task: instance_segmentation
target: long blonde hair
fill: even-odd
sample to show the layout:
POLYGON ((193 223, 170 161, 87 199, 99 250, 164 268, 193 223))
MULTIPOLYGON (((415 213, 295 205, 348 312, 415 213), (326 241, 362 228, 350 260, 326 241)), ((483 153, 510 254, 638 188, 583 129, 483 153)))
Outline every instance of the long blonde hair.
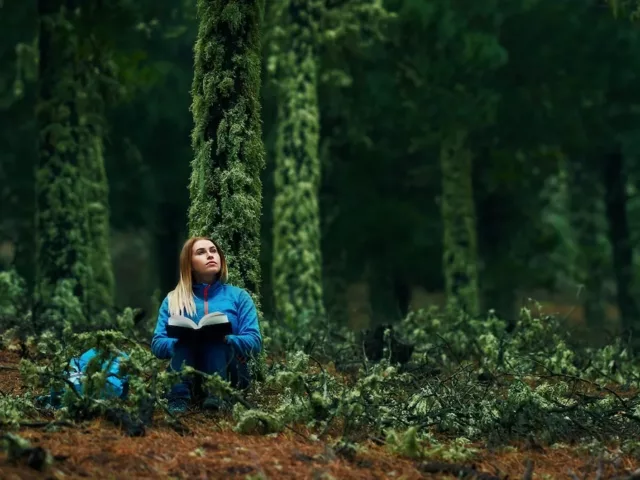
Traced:
POLYGON ((195 243, 200 240, 212 241, 218 251, 220 258, 220 271, 218 275, 218 280, 225 284, 228 278, 228 271, 226 259, 223 252, 218 244, 212 239, 205 237, 190 237, 184 244, 181 251, 179 263, 180 275, 179 281, 175 288, 168 295, 168 304, 170 315, 195 315, 196 309, 194 300, 193 289, 192 250, 195 243))

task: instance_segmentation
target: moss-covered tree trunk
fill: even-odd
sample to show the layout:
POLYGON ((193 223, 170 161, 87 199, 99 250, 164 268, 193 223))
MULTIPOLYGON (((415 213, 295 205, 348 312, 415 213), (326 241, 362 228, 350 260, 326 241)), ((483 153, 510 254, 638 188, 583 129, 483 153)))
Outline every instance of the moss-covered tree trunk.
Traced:
POLYGON ((89 256, 88 228, 82 173, 78 151, 78 140, 81 120, 77 105, 78 87, 76 83, 78 71, 77 39, 71 21, 70 2, 63 0, 38 0, 39 21, 39 75, 37 117, 39 132, 39 156, 36 174, 36 261, 34 318, 37 329, 60 326, 63 320, 81 323, 86 307, 89 256))
POLYGON ((192 143, 195 155, 190 184, 191 203, 188 214, 190 234, 211 236, 221 244, 229 263, 230 282, 247 289, 258 297, 260 282, 260 224, 262 197, 260 173, 264 166, 264 148, 262 138, 260 108, 261 62, 261 27, 263 2, 258 0, 235 1, 231 0, 198 0, 199 29, 195 49, 194 76, 192 90, 192 110, 195 124, 192 134, 192 143))
POLYGON ((447 306, 454 311, 460 310, 474 316, 479 314, 479 298, 476 231, 474 202, 472 184, 472 161, 471 154, 465 146, 466 136, 464 132, 458 131, 446 137, 441 147, 440 156, 442 183, 441 208, 444 234, 443 243, 443 265, 447 306))
POLYGON ((114 281, 109 244, 108 184, 105 171, 103 151, 103 103, 100 86, 100 75, 105 75, 101 60, 104 56, 104 45, 98 50, 80 29, 89 17, 98 18, 100 4, 73 0, 57 0, 52 2, 40 1, 38 5, 40 22, 39 43, 40 62, 37 117, 39 130, 39 160, 36 177, 37 205, 36 319, 39 326, 59 327, 65 319, 79 328, 85 319, 90 318, 92 327, 105 326, 108 316, 99 321, 98 314, 112 310, 114 298, 114 281))
POLYGON ((584 159, 569 159, 566 165, 568 176, 568 185, 571 225, 575 235, 575 240, 578 248, 577 271, 576 279, 583 287, 581 294, 586 324, 593 329, 603 329, 605 320, 605 304, 604 281, 606 275, 607 257, 597 239, 602 232, 598 219, 603 217, 602 206, 603 191, 601 181, 590 164, 584 159))
POLYGON ((111 262, 108 193, 108 183, 104 163, 102 136, 98 128, 94 128, 84 140, 80 146, 82 156, 81 160, 84 164, 83 173, 88 222, 89 262, 91 269, 90 285, 87 292, 88 311, 92 316, 104 311, 108 312, 113 308, 115 291, 113 267, 111 262))
POLYGON ((324 316, 321 269, 322 264, 318 191, 320 184, 321 172, 319 156, 319 111, 317 91, 318 71, 316 48, 320 11, 318 1, 289 0, 283 16, 286 39, 279 59, 280 73, 280 88, 275 177, 273 267, 273 282, 275 306, 279 318, 290 324, 296 324, 301 318, 314 319, 324 316))

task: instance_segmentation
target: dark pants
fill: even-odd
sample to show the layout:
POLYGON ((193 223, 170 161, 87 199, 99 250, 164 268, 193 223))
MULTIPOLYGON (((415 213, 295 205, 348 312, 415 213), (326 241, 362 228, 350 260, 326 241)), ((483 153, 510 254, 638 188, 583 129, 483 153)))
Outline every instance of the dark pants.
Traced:
MULTIPOLYGON (((204 373, 211 374, 218 373, 222 379, 229 381, 233 387, 242 390, 246 389, 250 383, 250 374, 246 361, 241 361, 231 346, 223 343, 191 344, 180 341, 175 346, 175 351, 170 363, 169 369, 173 371, 180 371, 183 364, 194 368, 204 373)), ((173 385, 168 398, 179 398, 190 399, 193 393, 197 395, 199 384, 196 379, 185 376, 180 383, 173 385)))

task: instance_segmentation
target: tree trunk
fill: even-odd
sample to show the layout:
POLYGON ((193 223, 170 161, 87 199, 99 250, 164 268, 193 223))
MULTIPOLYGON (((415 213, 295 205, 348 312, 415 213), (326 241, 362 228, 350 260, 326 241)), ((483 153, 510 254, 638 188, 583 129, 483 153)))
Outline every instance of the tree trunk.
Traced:
POLYGON ((314 319, 324 317, 322 278, 322 264, 318 191, 320 186, 321 172, 319 157, 319 110, 317 92, 316 32, 318 12, 314 7, 315 3, 301 0, 290 0, 285 14, 288 37, 280 59, 281 77, 276 154, 274 214, 273 275, 274 300, 278 317, 293 326, 302 318, 314 319))
POLYGON ((605 197, 606 213, 609 229, 608 231, 613 253, 613 265, 617 288, 617 301, 620 312, 622 327, 627 334, 633 334, 635 343, 637 343, 636 336, 639 330, 638 325, 639 320, 638 316, 639 310, 634 297, 633 254, 630 242, 630 236, 626 206, 627 201, 625 188, 624 171, 624 161, 621 152, 617 152, 608 156, 605 162, 603 176, 605 188, 605 197))
POLYGON ((79 162, 78 143, 81 127, 77 107, 78 88, 76 83, 78 66, 74 48, 77 41, 73 28, 68 29, 66 25, 70 20, 69 2, 64 0, 38 0, 38 11, 40 19, 39 44, 39 75, 37 117, 39 132, 39 155, 36 173, 36 233, 37 237, 36 258, 34 321, 37 329, 62 327, 63 321, 82 322, 86 309, 89 249, 86 203, 82 195, 83 185, 81 166, 79 162))
POLYGON ((110 313, 114 307, 115 285, 110 247, 110 234, 108 197, 109 191, 104 162, 102 136, 97 132, 92 132, 90 136, 84 140, 81 147, 83 151, 85 186, 85 195, 88 212, 89 242, 89 265, 91 269, 91 281, 87 292, 88 296, 89 313, 93 316, 105 311, 110 313))
POLYGON ((598 217, 603 214, 601 206, 601 201, 603 194, 601 181, 595 173, 592 166, 583 160, 568 160, 567 165, 569 198, 570 208, 570 219, 578 249, 578 258, 576 264, 578 271, 576 277, 577 281, 583 286, 581 297, 587 326, 594 331, 603 329, 605 317, 605 304, 604 281, 606 273, 607 258, 597 240, 601 230, 598 224, 598 217))
POLYGON ((158 203, 156 214, 156 224, 154 228, 154 238, 156 257, 163 260, 158 266, 157 274, 158 276, 158 285, 161 292, 167 292, 175 288, 179 278, 179 270, 178 265, 181 245, 180 240, 184 234, 184 218, 177 210, 174 203, 167 201, 158 203))
POLYGON ((445 139, 441 148, 440 157, 442 181, 442 191, 441 208, 444 234, 443 243, 443 268, 445 279, 445 289, 447 300, 447 307, 453 311, 461 310, 472 316, 479 315, 479 299, 475 212, 472 185, 472 161, 470 152, 465 148, 466 135, 462 132, 456 132, 445 139))
POLYGON ((229 263, 229 282, 247 289, 258 303, 261 271, 259 262, 262 189, 260 174, 265 165, 260 110, 261 64, 261 41, 260 37, 263 1, 238 2, 215 0, 198 0, 197 7, 200 23, 195 49, 194 77, 192 87, 192 110, 195 124, 192 135, 192 143, 195 154, 190 185, 191 203, 188 214, 190 235, 208 235, 220 243, 229 263))
MULTIPOLYGON (((511 326, 515 323, 517 316, 516 304, 518 285, 518 277, 517 264, 514 259, 515 239, 513 217, 522 214, 514 204, 514 199, 511 192, 498 189, 478 188, 474 193, 474 200, 476 208, 476 215, 478 247, 478 270, 481 310, 486 311, 493 310, 496 316, 511 326)), ((473 162, 473 178, 483 178, 490 159, 487 152, 483 152, 482 161, 473 162)))

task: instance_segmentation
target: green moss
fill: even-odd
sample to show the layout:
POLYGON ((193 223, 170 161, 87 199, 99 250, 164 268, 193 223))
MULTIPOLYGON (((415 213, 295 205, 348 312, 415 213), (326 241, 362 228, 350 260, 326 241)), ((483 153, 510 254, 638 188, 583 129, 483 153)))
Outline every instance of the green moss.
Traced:
POLYGON ((110 310, 113 306, 115 285, 109 245, 110 232, 109 225, 108 186, 104 162, 102 137, 97 133, 92 133, 81 146, 86 163, 84 168, 85 194, 88 220, 89 250, 89 264, 91 268, 91 277, 88 289, 88 311, 93 314, 106 310, 110 310))
POLYGON ((282 15, 286 34, 278 61, 280 89, 276 151, 274 216, 273 275, 274 299, 278 316, 287 322, 295 322, 302 316, 313 318, 324 315, 321 267, 320 224, 318 194, 321 172, 319 156, 319 111, 317 91, 318 70, 316 49, 320 3, 297 0, 291 0, 282 15))
POLYGON ((192 143, 195 154, 190 185, 189 231, 193 235, 208 235, 219 241, 229 261, 230 282, 250 290, 257 300, 261 274, 259 261, 262 190, 260 174, 264 166, 264 151, 260 112, 261 62, 261 44, 260 31, 263 5, 261 1, 245 2, 232 2, 220 0, 198 0, 198 13, 200 23, 195 49, 194 78, 192 88, 192 111, 195 125, 192 134, 192 143))
POLYGON ((476 225, 472 183, 472 161, 471 154, 465 146, 466 135, 462 132, 457 132, 445 139, 441 147, 440 158, 442 181, 442 195, 441 204, 444 234, 443 249, 443 269, 445 277, 445 285, 448 307, 462 310, 474 316, 479 314, 479 300, 476 225))
POLYGON ((40 26, 39 39, 39 83, 37 117, 40 134, 36 184, 37 213, 36 218, 37 243, 36 250, 35 315, 38 328, 51 327, 60 329, 62 320, 72 320, 76 324, 113 305, 113 276, 109 251, 108 188, 104 165, 100 124, 100 102, 94 56, 88 55, 85 45, 73 22, 82 20, 77 14, 81 11, 67 12, 65 1, 59 0, 39 5, 40 26))
POLYGON ((65 10, 63 0, 40 3, 39 62, 39 94, 37 110, 37 118, 40 132, 39 141, 39 158, 36 174, 37 230, 35 304, 36 320, 40 327, 51 326, 55 319, 64 318, 85 304, 88 273, 88 225, 84 199, 82 193, 82 176, 77 147, 79 119, 75 101, 78 91, 75 80, 78 66, 75 51, 77 41, 65 10), (59 303, 58 286, 63 283, 67 285, 77 303, 67 301, 59 303))

